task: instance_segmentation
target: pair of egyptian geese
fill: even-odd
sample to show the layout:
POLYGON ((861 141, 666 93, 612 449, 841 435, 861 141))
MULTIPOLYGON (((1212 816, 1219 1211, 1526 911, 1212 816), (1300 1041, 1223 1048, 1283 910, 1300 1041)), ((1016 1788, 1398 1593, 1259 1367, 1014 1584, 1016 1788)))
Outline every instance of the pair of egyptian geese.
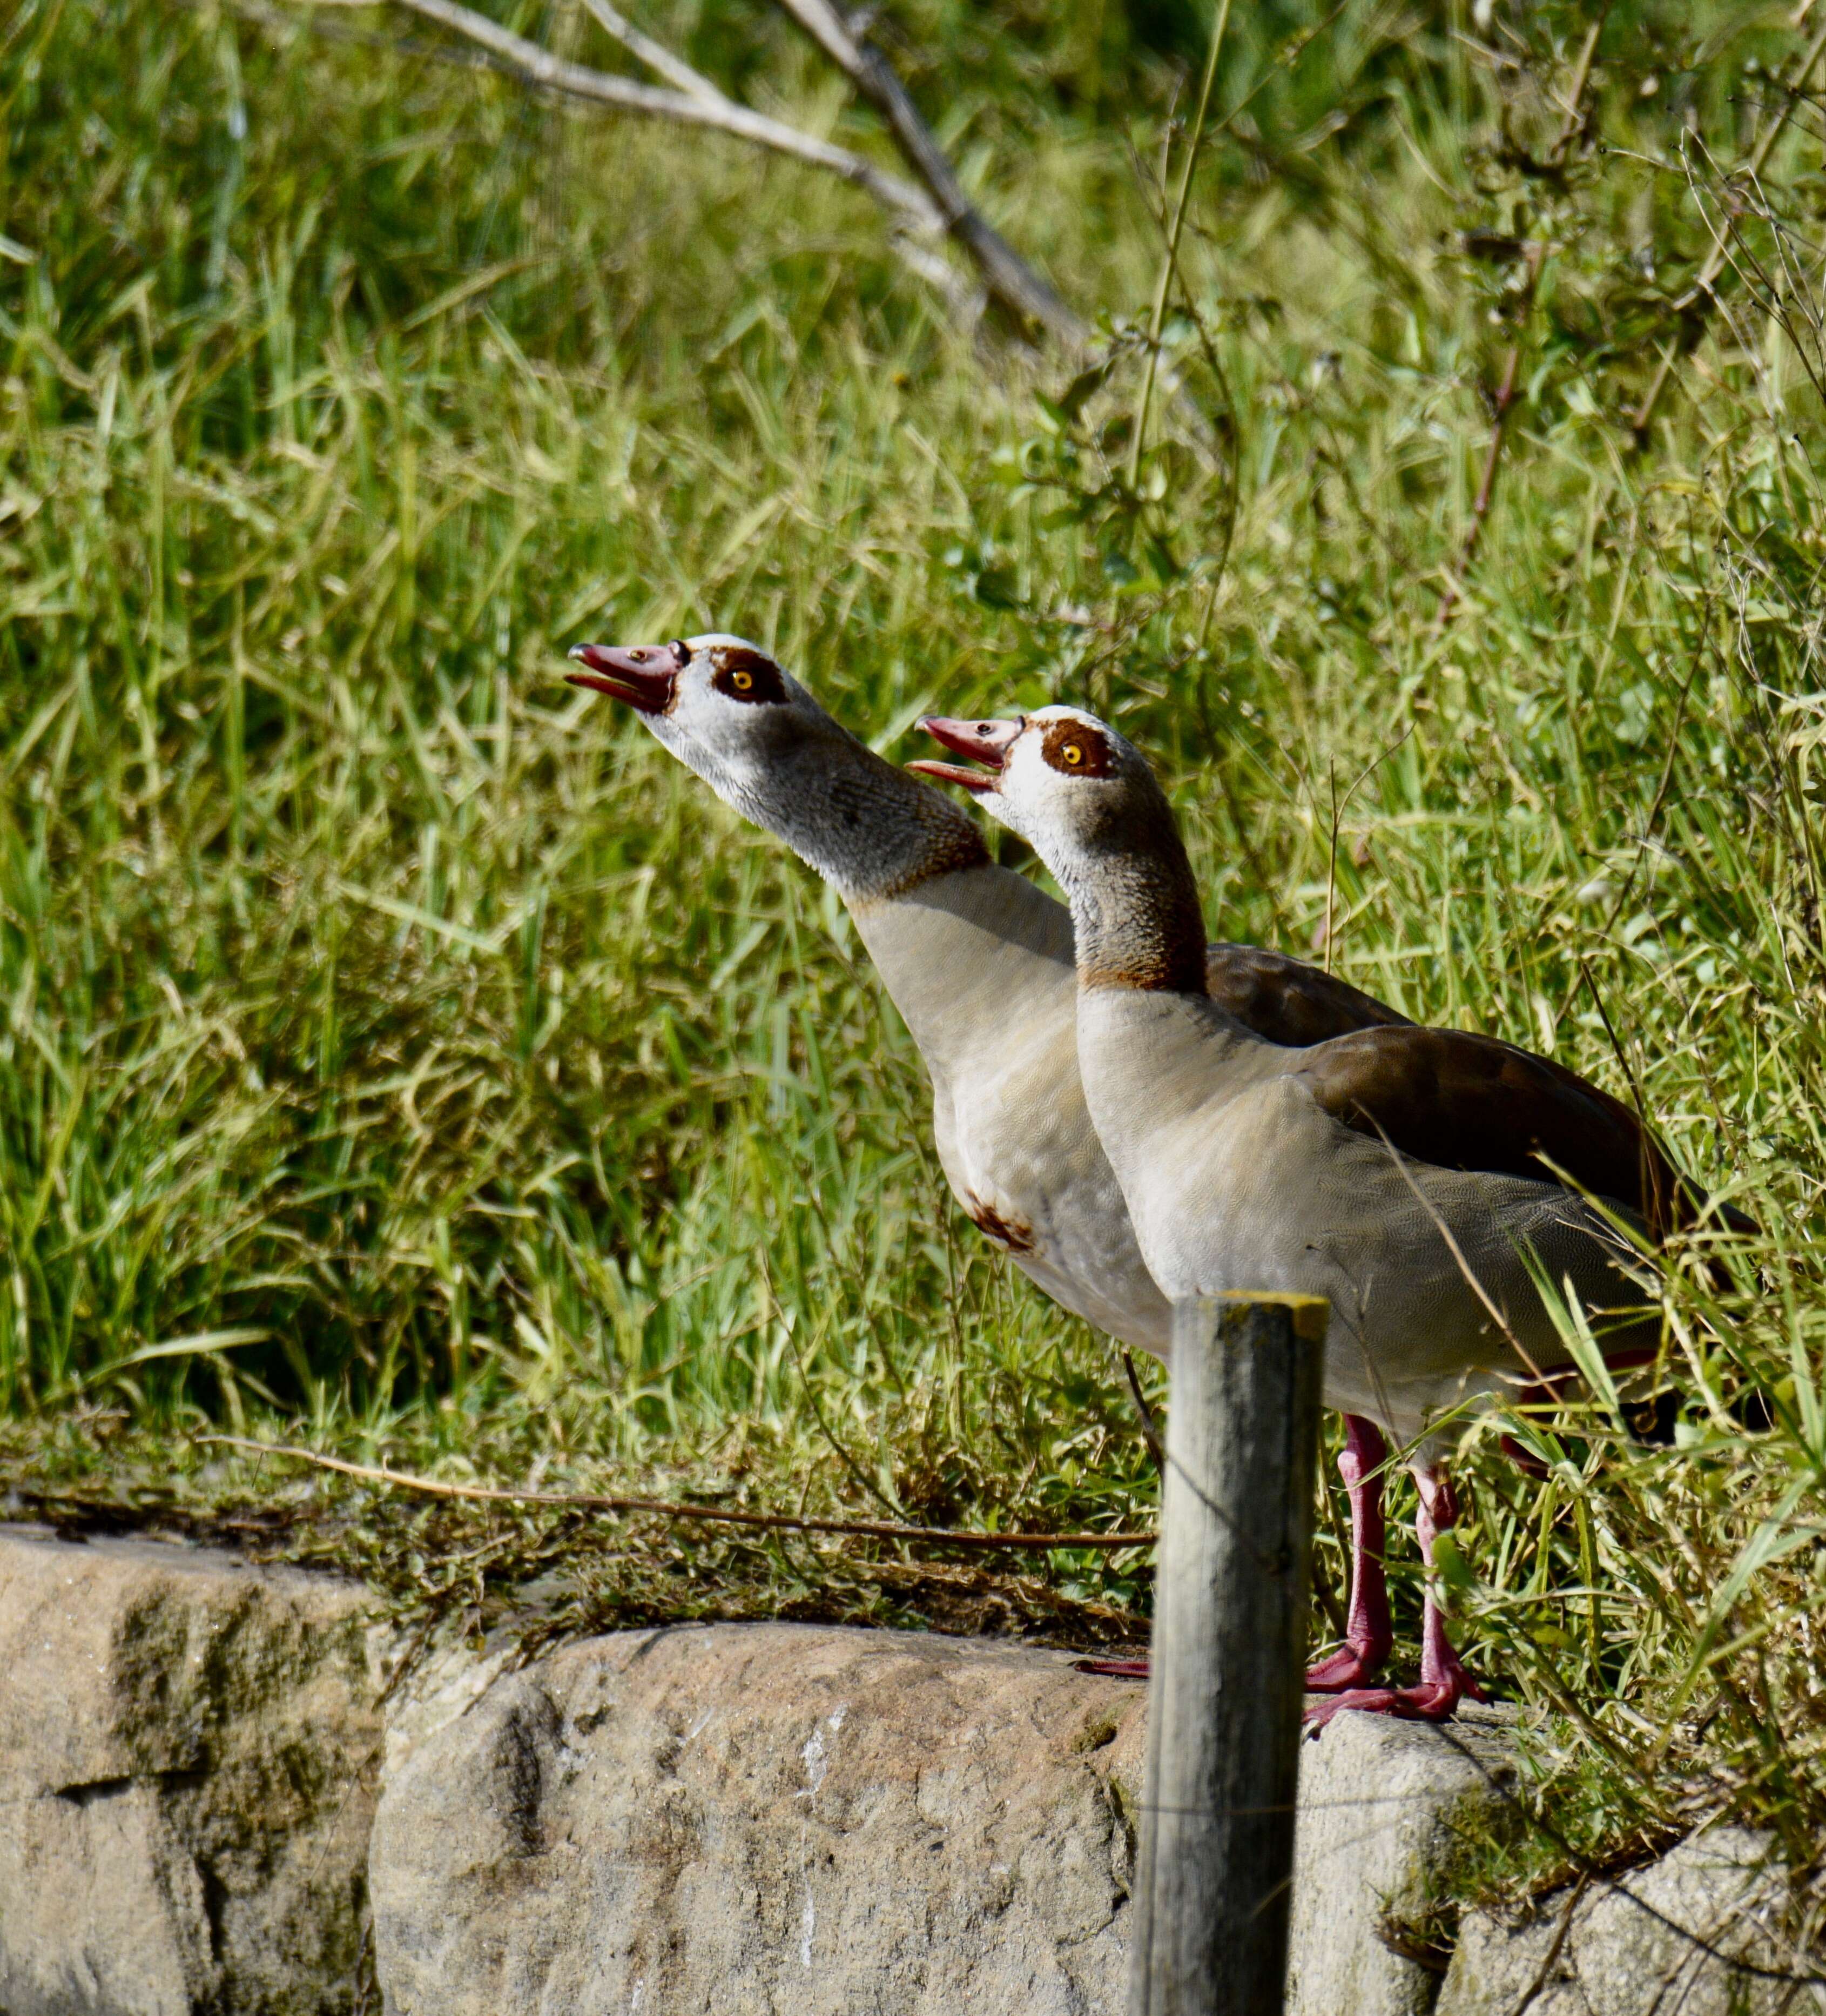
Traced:
POLYGON ((1056 1301, 1126 1343, 1167 1357, 1174 1302, 1232 1290, 1303 1292, 1329 1301, 1325 1398, 1346 1417, 1341 1467, 1353 1511, 1353 1569, 1345 1643, 1307 1675, 1319 1722, 1343 1707, 1443 1719, 1475 1688, 1449 1641, 1432 1587, 1434 1539, 1457 1516, 1436 1424, 1476 1396, 1510 1391, 1567 1357, 1540 1284, 1589 1310, 1619 1363, 1655 1336, 1630 1264, 1639 1249, 1709 1208, 1628 1107, 1549 1060, 1487 1037, 1417 1026, 1368 995, 1297 960, 1241 945, 1206 945, 1199 893, 1167 801, 1140 754, 1102 721, 1064 705, 1004 722, 927 718, 921 725, 964 763, 889 764, 849 733, 767 654, 735 636, 716 633, 653 647, 577 646, 570 681, 621 700, 731 808, 785 841, 842 898, 930 1073, 938 1156, 962 1207, 1056 1301), (1373 1685, 1392 1647, 1380 1500, 1392 1438, 1418 1483, 1418 1536, 1429 1570, 1418 1684, 1373 1685), (1033 846, 1069 899, 1069 910, 992 859, 976 823, 911 770, 964 789, 1033 846))

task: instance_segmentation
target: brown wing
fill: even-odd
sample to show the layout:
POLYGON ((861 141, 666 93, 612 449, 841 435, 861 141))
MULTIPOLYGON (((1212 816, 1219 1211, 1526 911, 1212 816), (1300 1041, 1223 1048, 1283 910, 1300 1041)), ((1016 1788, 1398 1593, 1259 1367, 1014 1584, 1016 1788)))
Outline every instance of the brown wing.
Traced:
POLYGON ((1305 1048, 1353 1031, 1382 1026, 1412 1027, 1404 1017, 1368 995, 1297 959, 1248 945, 1224 943, 1208 946, 1206 957, 1207 988, 1217 1005, 1256 1035, 1280 1046, 1305 1048))
POLYGON ((1494 1039, 1465 1032, 1409 1026, 1367 1028, 1339 1037, 1310 1051, 1296 1072, 1325 1111, 1357 1132, 1386 1140, 1404 1156, 1439 1166, 1550 1180, 1559 1172, 1581 1190, 1620 1203, 1637 1215, 1657 1238, 1691 1219, 1703 1200, 1630 1108, 1559 1064, 1494 1039))

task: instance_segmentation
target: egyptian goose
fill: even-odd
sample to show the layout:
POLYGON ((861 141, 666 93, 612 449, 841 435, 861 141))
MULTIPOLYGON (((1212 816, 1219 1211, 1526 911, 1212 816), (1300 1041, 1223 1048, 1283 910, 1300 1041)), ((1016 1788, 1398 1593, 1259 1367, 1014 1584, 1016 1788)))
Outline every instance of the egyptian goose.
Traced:
MULTIPOLYGON (((1097 1141, 1078 1079, 1072 928, 1066 909, 1021 876, 993 864, 977 826, 944 796, 880 758, 833 720, 803 686, 757 647, 731 635, 707 635, 655 647, 577 646, 570 681, 627 703, 662 743, 737 812, 782 839, 839 891, 920 1051, 931 1078, 937 1152, 952 1190, 972 1221, 1053 1299, 1127 1343, 1166 1356, 1171 1311, 1142 1262, 1115 1177, 1097 1141)), ((1353 1029, 1404 1025, 1393 1010, 1300 962, 1244 945, 1216 945, 1205 952, 1205 987, 1237 1021, 1271 1044, 1309 1045, 1353 1029)), ((1379 1553, 1380 1450, 1368 1422, 1355 1424, 1364 1471, 1353 1494, 1357 1526, 1375 1539, 1374 1551, 1355 1550, 1351 1651, 1315 1671, 1315 1687, 1353 1685, 1386 1655, 1389 1636, 1379 1553)))
MULTIPOLYGON (((1145 760, 1119 733, 1084 711, 1055 705, 1012 722, 925 721, 944 746, 982 768, 922 763, 923 772, 961 784, 1035 847, 1069 898, 1077 941, 1078 1060, 1088 1109, 1122 1190, 1144 1259, 1170 1301, 1232 1290, 1295 1291, 1326 1296, 1332 1308, 1325 1370, 1327 1401, 1353 1418, 1344 1462, 1364 1555, 1379 1551, 1379 1508, 1362 1498, 1364 1472, 1381 1460, 1382 1431, 1413 1447, 1421 1546, 1429 1571, 1418 1687, 1343 1689, 1313 1719, 1351 1706, 1426 1719, 1447 1717, 1471 1685, 1447 1638, 1431 1586, 1434 1540, 1456 1515, 1432 1424, 1470 1397, 1515 1389, 1565 1356, 1536 1276, 1571 1290, 1611 1354, 1652 1345, 1655 1335, 1619 1225, 1653 1236, 1692 1212, 1696 1197, 1629 1109, 1551 1061, 1486 1037, 1408 1024, 1371 1027, 1294 1051, 1265 1042, 1213 996, 1205 981, 1199 899, 1170 808, 1145 760)), ((1386 1655, 1386 1619, 1353 1597, 1351 1639, 1328 1677, 1386 1655)))
MULTIPOLYGON (((993 864, 979 828, 946 797, 878 756, 830 717, 803 686, 749 643, 714 633, 657 647, 577 646, 570 682, 606 692, 634 707, 657 739, 741 815, 778 836, 838 891, 918 1048, 933 1084, 935 1135, 942 1168, 965 1211, 1056 1301, 1124 1341, 1163 1356, 1170 1343, 1170 1312, 1143 1265, 1077 1083, 1073 952, 1069 913, 1023 877, 993 864)), ((1245 946, 1211 947, 1210 985, 1232 1013, 1269 1041, 1312 1041, 1349 1029, 1401 1021, 1393 1011, 1302 963, 1245 946)))

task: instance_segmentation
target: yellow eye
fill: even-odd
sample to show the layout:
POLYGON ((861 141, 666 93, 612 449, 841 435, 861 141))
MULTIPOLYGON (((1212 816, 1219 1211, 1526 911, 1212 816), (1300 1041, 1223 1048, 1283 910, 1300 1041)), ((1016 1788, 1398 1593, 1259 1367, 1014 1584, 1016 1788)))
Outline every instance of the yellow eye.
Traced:
POLYGON ((1083 751, 1080 745, 1073 743, 1065 744, 1059 752, 1064 761, 1076 766, 1084 761, 1083 751))
POLYGON ((749 691, 753 685, 753 675, 747 671, 738 670, 731 674, 731 683, 735 690, 743 693, 749 691))

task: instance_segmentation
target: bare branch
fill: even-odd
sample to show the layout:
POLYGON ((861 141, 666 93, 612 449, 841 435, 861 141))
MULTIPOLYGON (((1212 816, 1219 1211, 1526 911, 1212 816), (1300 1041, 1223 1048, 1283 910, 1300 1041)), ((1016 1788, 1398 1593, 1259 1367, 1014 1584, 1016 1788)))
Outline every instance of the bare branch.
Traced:
POLYGON ((645 67, 687 95, 709 103, 725 105, 730 103, 724 94, 698 71, 637 29, 606 0, 583 0, 586 9, 607 34, 620 44, 645 67))
MULTIPOLYGON (((979 315, 985 297, 995 301, 1026 327, 1034 323, 1075 349, 1087 339, 1088 329, 1057 293, 987 223, 963 190, 948 160, 886 59, 852 30, 828 0, 778 0, 785 12, 822 48, 882 117, 897 147, 918 178, 910 182, 878 167, 864 156, 746 107, 626 18, 610 0, 583 0, 598 27, 664 84, 665 88, 566 60, 458 0, 395 0, 487 52, 491 67, 531 86, 644 116, 717 130, 840 176, 868 194, 890 215, 890 243, 904 264, 941 294, 954 316, 968 324, 979 315), (946 238, 958 244, 981 276, 981 290, 969 287, 936 247, 946 238)), ((307 0, 307 7, 347 8, 380 4, 380 0, 307 0)), ((265 10, 259 0, 230 0, 246 11, 265 10)))
MULTIPOLYGON (((864 191, 894 217, 900 229, 936 236, 946 229, 946 221, 922 189, 876 167, 865 157, 738 104, 700 79, 707 96, 694 89, 663 89, 564 60, 455 0, 398 0, 397 3, 437 23, 487 50, 523 81, 574 97, 656 118, 717 130, 836 174, 864 191)), ((372 0, 316 0, 316 4, 339 6, 366 5, 372 0)), ((657 49, 628 28, 647 49, 657 49)))
POLYGON ((829 0, 778 0, 778 4, 817 41, 882 117, 900 151, 936 204, 944 231, 963 248, 981 275, 990 297, 1023 322, 1037 322, 1051 336, 1074 347, 1084 344, 1089 334, 1087 326, 1046 281, 1013 250, 971 202, 942 149, 885 56, 853 31, 829 0))
MULTIPOLYGON (((1443 631, 1454 614, 1490 508, 1511 412, 1518 399, 1524 340, 1549 248, 1544 242, 1526 246, 1523 283, 1515 313, 1515 334, 1493 401, 1491 434, 1481 480, 1456 563, 1448 578, 1435 617, 1435 635, 1443 631)), ((1610 9, 1611 0, 1604 0, 1581 47, 1565 103, 1562 125, 1547 158, 1548 166, 1559 168, 1584 124, 1584 101, 1597 46, 1610 9)))
POLYGON ((1184 159, 1178 191, 1166 228, 1165 250, 1149 322, 1147 351, 1141 391, 1133 424, 1127 472, 1129 488, 1137 488, 1150 407, 1159 369, 1161 337, 1167 301, 1177 269, 1179 248, 1190 193, 1231 11, 1231 0, 1220 0, 1209 43, 1197 106, 1184 159))

